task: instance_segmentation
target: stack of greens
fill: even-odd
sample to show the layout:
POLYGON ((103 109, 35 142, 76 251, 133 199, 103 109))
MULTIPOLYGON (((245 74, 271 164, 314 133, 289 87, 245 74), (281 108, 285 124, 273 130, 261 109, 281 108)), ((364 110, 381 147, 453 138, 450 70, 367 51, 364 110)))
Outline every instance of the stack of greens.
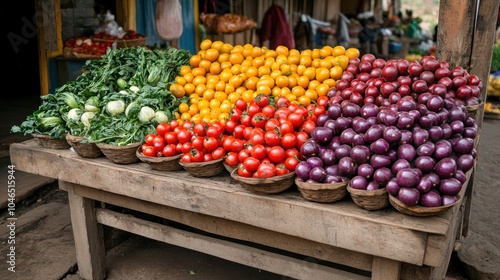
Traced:
POLYGON ((170 48, 163 50, 151 50, 141 47, 112 50, 108 50, 107 54, 100 59, 87 61, 84 67, 85 72, 74 81, 71 81, 56 89, 54 93, 42 96, 42 105, 19 126, 13 126, 11 132, 16 133, 21 132, 25 134, 43 134, 56 138, 61 138, 68 133, 75 136, 81 136, 85 138, 82 142, 95 143, 103 143, 120 146, 142 141, 145 135, 155 131, 156 124, 170 121, 179 104, 188 101, 175 97, 168 89, 183 65, 189 65, 190 53, 186 50, 181 50, 170 48))

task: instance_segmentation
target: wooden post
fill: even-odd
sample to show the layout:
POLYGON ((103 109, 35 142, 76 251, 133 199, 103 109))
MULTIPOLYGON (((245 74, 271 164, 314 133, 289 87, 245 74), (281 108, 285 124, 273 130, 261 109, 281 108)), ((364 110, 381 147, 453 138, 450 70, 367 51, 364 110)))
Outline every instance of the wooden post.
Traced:
MULTIPOLYGON (((481 92, 481 100, 485 102, 486 96, 486 88, 491 65, 493 46, 495 40, 497 16, 499 7, 499 0, 461 1, 445 0, 441 0, 440 3, 438 27, 437 50, 437 58, 448 62, 451 68, 459 64, 471 74, 477 75, 483 83, 483 88, 481 92)), ((467 187, 469 188, 467 192, 468 197, 465 201, 465 206, 463 218, 463 224, 461 236, 466 237, 468 230, 468 225, 472 198, 471 196, 475 178, 471 177, 471 182, 467 187)), ((485 108, 481 107, 477 113, 477 119, 479 128, 478 135, 480 132, 485 108)))
POLYGON ((68 196, 71 215, 72 226, 75 243, 76 252, 76 256, 80 278, 91 280, 104 280, 106 276, 104 263, 105 251, 102 226, 97 223, 94 201, 75 194, 74 188, 74 184, 59 180, 59 186, 68 192, 68 196))

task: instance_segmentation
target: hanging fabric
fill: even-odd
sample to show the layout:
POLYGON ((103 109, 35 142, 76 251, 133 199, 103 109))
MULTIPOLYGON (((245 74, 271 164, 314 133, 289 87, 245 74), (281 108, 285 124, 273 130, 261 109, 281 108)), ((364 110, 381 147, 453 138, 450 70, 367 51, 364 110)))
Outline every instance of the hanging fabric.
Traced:
POLYGON ((260 45, 262 46, 265 41, 269 40, 269 48, 274 49, 278 46, 282 45, 287 47, 290 49, 295 48, 295 42, 284 9, 278 5, 274 4, 266 11, 262 23, 262 27, 259 36, 260 45))
POLYGON ((182 34, 183 30, 182 13, 182 8, 179 0, 157 0, 156 13, 156 29, 159 36, 161 38, 164 40, 169 41, 178 39, 182 34))
POLYGON ((137 33, 143 34, 143 35, 147 36, 146 45, 149 46, 154 46, 159 44, 163 41, 159 37, 156 31, 155 21, 151 19, 156 13, 156 0, 143 0, 139 1, 136 1, 136 23, 137 33))

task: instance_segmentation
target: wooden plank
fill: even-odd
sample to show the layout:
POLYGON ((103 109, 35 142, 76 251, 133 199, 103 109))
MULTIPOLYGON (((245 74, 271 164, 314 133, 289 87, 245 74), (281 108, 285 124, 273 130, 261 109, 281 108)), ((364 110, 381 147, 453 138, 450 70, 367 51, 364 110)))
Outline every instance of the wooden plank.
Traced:
POLYGON ((299 254, 305 255, 322 260, 353 267, 361 270, 370 271, 373 257, 368 255, 339 248, 280 233, 267 230, 250 225, 224 219, 177 209, 131 198, 110 193, 82 186, 75 186, 74 190, 78 195, 92 199, 149 214, 180 223, 207 232, 240 240, 252 242, 280 249, 299 254))
POLYGON ((397 261, 391 260, 384 258, 375 257, 373 261, 372 272, 372 280, 386 280, 393 279, 397 280, 400 279, 401 269, 401 263, 397 261))
POLYGON ((468 70, 470 65, 472 42, 472 37, 469 35, 474 33, 474 29, 475 1, 465 1, 441 0, 439 8, 438 33, 437 38, 437 58, 448 62, 452 68, 458 64, 468 70))
POLYGON ((59 180, 59 184, 68 191, 68 198, 71 215, 72 227, 75 242, 76 256, 80 278, 92 280, 98 280, 105 279, 106 276, 104 264, 105 251, 102 227, 97 224, 95 209, 92 200, 82 197, 74 193, 73 184, 59 180))
POLYGON ((304 200, 297 191, 289 191, 278 195, 266 196, 253 194, 243 189, 226 175, 214 177, 209 180, 192 177, 183 171, 173 172, 163 172, 153 171, 144 163, 117 165, 104 158, 92 159, 84 159, 69 151, 57 151, 21 144, 12 144, 11 149, 11 160, 20 170, 85 185, 111 192, 181 209, 249 224, 258 227, 354 251, 420 265, 423 263, 428 233, 445 235, 451 218, 449 211, 434 217, 417 218, 404 215, 391 208, 377 211, 367 211, 358 207, 347 199, 331 204, 317 204, 304 200), (125 171, 128 176, 122 176, 125 171))
POLYGON ((314 279, 347 279, 368 279, 367 277, 337 269, 301 260, 255 248, 186 231, 135 218, 128 215, 118 213, 105 209, 97 209, 97 221, 102 224, 117 228, 126 231, 149 238, 208 254, 221 258, 268 271, 284 275, 298 279, 303 279, 307 278, 314 279))

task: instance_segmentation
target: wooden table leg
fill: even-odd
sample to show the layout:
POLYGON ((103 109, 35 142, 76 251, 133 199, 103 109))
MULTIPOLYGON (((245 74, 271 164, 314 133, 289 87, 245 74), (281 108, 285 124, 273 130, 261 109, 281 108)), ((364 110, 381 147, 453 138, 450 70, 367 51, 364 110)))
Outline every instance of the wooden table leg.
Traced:
POLYGON ((59 180, 59 188, 66 190, 68 194, 69 204, 71 215, 72 226, 76 250, 76 257, 78 265, 78 269, 80 278, 90 280, 100 280, 105 279, 106 274, 104 264, 105 251, 102 225, 97 223, 94 201, 90 199, 75 194, 73 186, 74 184, 59 180))
POLYGON ((400 279, 401 269, 401 262, 380 257, 374 257, 372 265, 372 280, 390 280, 388 279, 396 280, 400 279))

